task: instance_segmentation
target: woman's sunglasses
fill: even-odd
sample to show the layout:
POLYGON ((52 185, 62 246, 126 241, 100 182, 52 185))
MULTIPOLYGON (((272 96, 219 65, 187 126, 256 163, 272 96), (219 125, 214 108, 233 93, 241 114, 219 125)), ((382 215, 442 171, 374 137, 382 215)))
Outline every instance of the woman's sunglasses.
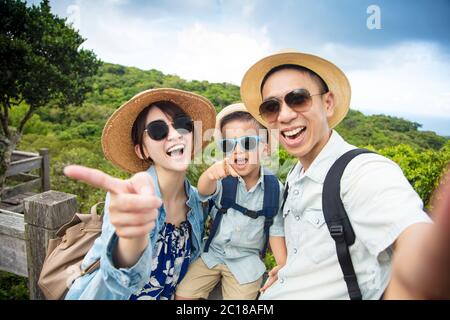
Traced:
MULTIPOLYGON (((298 112, 305 112, 309 110, 312 105, 312 96, 322 95, 328 92, 311 95, 309 91, 305 89, 295 89, 285 95, 284 100, 287 105, 292 109, 298 112)), ((277 120, 281 107, 282 102, 281 98, 272 97, 267 100, 263 101, 259 108, 259 112, 262 118, 269 123, 277 120)))
MULTIPOLYGON (((169 129, 168 125, 165 121, 161 120, 156 120, 151 122, 147 125, 145 130, 151 139, 158 141, 165 139, 169 133, 169 129)), ((180 133, 183 134, 189 133, 193 131, 193 122, 191 118, 186 116, 182 116, 174 119, 172 125, 172 127, 180 133)))
POLYGON ((243 137, 228 139, 223 139, 219 140, 219 147, 222 152, 226 154, 229 153, 233 152, 238 142, 241 146, 241 147, 247 151, 249 151, 253 150, 257 147, 260 140, 260 136, 243 136, 243 137))

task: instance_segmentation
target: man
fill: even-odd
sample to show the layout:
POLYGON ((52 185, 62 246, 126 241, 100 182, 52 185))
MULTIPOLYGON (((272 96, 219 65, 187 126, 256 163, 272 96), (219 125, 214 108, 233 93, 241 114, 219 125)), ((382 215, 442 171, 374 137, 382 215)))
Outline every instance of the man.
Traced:
POLYGON ((441 220, 434 224, 424 211, 422 201, 410 185, 397 165, 388 159, 374 153, 360 154, 348 163, 340 180, 340 197, 356 238, 349 248, 349 258, 345 262, 345 252, 337 256, 337 246, 327 227, 322 206, 322 192, 326 175, 337 159, 355 147, 349 144, 333 129, 345 116, 348 111, 350 100, 350 86, 344 73, 332 63, 316 56, 295 52, 285 52, 266 57, 252 66, 244 76, 241 87, 241 96, 249 112, 264 125, 273 130, 279 130, 279 140, 283 147, 300 161, 287 176, 288 192, 283 210, 288 257, 286 265, 271 279, 276 281, 267 285, 260 299, 330 299, 431 298, 449 298, 450 284, 449 274, 450 260, 448 247, 450 226, 448 214, 449 201, 439 203, 436 210, 441 220), (397 261, 392 265, 394 252, 397 261), (345 268, 347 276, 342 276, 345 268))

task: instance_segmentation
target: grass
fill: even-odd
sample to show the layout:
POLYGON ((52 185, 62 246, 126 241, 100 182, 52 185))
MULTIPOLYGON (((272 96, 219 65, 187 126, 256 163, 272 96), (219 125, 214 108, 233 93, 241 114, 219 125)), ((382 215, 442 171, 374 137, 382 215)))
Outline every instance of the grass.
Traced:
POLYGON ((28 300, 29 298, 28 279, 24 277, 18 276, 4 271, 0 271, 0 300, 28 300))

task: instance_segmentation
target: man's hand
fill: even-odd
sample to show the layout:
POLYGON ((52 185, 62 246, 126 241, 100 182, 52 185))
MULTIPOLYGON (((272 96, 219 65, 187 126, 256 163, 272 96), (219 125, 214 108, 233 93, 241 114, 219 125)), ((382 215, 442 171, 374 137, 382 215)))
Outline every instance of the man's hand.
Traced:
POLYGON ((450 299, 450 166, 433 198, 431 215, 434 221, 433 225, 418 225, 414 228, 411 228, 411 233, 408 237, 408 241, 399 242, 396 247, 393 263, 392 276, 391 281, 384 297, 386 299, 450 299))
POLYGON ((278 280, 278 271, 284 266, 282 265, 276 265, 270 272, 269 270, 268 276, 269 276, 262 288, 260 289, 260 293, 264 293, 274 282, 278 280))

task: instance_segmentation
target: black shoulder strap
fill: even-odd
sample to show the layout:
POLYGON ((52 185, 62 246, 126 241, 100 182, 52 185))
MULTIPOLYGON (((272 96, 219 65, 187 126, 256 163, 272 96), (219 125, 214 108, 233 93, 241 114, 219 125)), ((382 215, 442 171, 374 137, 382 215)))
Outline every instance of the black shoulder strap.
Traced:
POLYGON ((217 212, 215 217, 213 221, 209 236, 205 244, 204 248, 204 252, 208 252, 211 242, 218 230, 222 219, 223 214, 225 214, 230 207, 232 207, 235 202, 236 198, 238 179, 230 176, 225 178, 221 180, 222 186, 222 194, 220 202, 221 203, 221 207, 217 212))
POLYGON ((263 260, 266 254, 269 239, 270 227, 272 226, 275 215, 278 213, 279 207, 280 190, 279 185, 278 179, 272 174, 264 174, 264 192, 263 207, 262 212, 265 218, 264 223, 264 245, 260 255, 263 260))
POLYGON ((338 260, 341 267, 351 300, 361 300, 362 296, 352 262, 349 250, 349 246, 353 245, 355 241, 355 235, 340 196, 340 184, 342 175, 349 162, 355 157, 361 154, 373 152, 365 149, 354 149, 346 153, 337 159, 328 172, 324 182, 322 200, 323 211, 325 220, 331 236, 335 241, 338 260))

